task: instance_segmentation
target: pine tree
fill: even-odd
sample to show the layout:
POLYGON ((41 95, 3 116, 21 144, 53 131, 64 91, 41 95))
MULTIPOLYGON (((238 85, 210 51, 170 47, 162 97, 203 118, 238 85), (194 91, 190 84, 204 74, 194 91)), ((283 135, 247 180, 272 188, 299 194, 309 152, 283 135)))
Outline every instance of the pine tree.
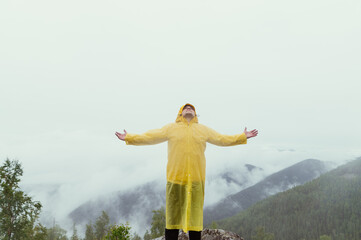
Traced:
POLYGON ((47 236, 48 234, 47 240, 68 240, 68 239, 66 235, 66 230, 62 229, 59 225, 54 223, 54 225, 53 227, 48 229, 47 232, 47 236))
POLYGON ((271 233, 266 233, 264 227, 258 227, 256 230, 256 235, 252 236, 252 240, 274 240, 274 235, 271 233))
POLYGON ((85 239, 83 240, 94 240, 96 239, 95 236, 92 224, 90 221, 89 224, 86 225, 85 239))
POLYGON ((151 235, 147 229, 143 237, 144 240, 151 240, 152 239, 151 235))
POLYGON ((97 240, 101 240, 106 234, 109 228, 109 217, 105 211, 102 211, 102 215, 97 218, 99 219, 96 220, 94 228, 95 228, 95 237, 97 240))
POLYGON ((210 228, 211 229, 217 229, 218 227, 217 223, 214 221, 212 221, 210 228))
POLYGON ((153 239, 164 235, 165 228, 166 224, 165 213, 165 208, 163 205, 161 208, 157 210, 152 210, 153 214, 151 226, 151 238, 153 239))
POLYGON ((136 233, 134 233, 134 235, 132 239, 133 240, 142 240, 140 236, 136 233))
POLYGON ((75 223, 73 223, 73 234, 71 238, 71 240, 80 240, 80 239, 77 234, 77 231, 75 223))

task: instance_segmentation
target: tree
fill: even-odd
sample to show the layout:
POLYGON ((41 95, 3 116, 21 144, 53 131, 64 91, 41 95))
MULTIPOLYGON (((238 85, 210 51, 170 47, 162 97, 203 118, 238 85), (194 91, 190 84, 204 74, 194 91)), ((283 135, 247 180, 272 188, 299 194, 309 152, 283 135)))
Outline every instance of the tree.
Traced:
POLYGON ((134 233, 134 235, 132 239, 133 240, 142 240, 140 236, 136 233, 134 233))
POLYGON ((22 176, 23 172, 21 165, 18 161, 6 159, 5 163, 0 168, 0 238, 9 240, 16 239, 27 239, 32 237, 34 224, 40 213, 41 206, 40 202, 34 201, 20 189, 19 184, 20 180, 20 176, 22 176))
POLYGON ((151 240, 152 239, 151 235, 147 229, 143 237, 144 240, 151 240))
POLYGON ((101 240, 106 234, 108 230, 109 218, 109 217, 105 211, 102 211, 102 215, 97 218, 99 219, 96 220, 94 228, 95 228, 95 236, 97 240, 101 240))
POLYGON ((90 221, 89 224, 86 225, 85 239, 83 240, 95 240, 95 236, 94 231, 92 225, 92 224, 90 221))
POLYGON ((47 240, 47 228, 42 225, 40 223, 34 227, 33 232, 31 239, 34 240, 47 240))
POLYGON ((252 240, 274 240, 274 234, 270 233, 266 233, 264 227, 258 227, 256 230, 256 235, 254 236, 252 236, 252 240))
POLYGON ((67 236, 66 235, 67 231, 63 229, 57 224, 50 228, 49 228, 47 233, 48 237, 47 240, 68 240, 67 236))
POLYGON ((130 230, 131 228, 127 222, 125 225, 121 224, 117 226, 117 225, 111 227, 108 233, 105 237, 105 240, 130 240, 131 238, 130 230))
POLYGON ((151 239, 156 238, 164 235, 165 228, 166 224, 165 209, 165 208, 163 205, 161 208, 157 210, 152 210, 153 214, 151 226, 151 239))
POLYGON ((71 240, 80 240, 80 239, 77 234, 77 231, 75 223, 73 223, 73 234, 71 238, 71 240))
POLYGON ((217 229, 218 227, 217 223, 214 221, 212 221, 210 228, 213 229, 217 229))

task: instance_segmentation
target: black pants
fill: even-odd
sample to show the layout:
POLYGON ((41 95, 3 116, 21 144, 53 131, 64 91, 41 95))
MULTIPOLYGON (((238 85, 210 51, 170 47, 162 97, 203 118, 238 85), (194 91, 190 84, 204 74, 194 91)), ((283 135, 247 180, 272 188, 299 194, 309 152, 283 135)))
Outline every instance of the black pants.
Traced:
MULTIPOLYGON (((179 229, 165 229, 165 240, 178 240, 179 229)), ((189 231, 189 239, 192 240, 201 240, 201 231, 189 231)))

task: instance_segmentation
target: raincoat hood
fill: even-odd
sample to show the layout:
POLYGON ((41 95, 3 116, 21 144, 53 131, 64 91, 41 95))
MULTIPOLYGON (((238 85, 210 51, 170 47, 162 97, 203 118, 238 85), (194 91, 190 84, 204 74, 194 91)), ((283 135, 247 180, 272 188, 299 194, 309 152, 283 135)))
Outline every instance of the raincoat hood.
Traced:
POLYGON ((188 123, 188 121, 184 118, 182 114, 184 107, 188 105, 192 107, 193 107, 194 111, 195 111, 195 115, 193 119, 192 119, 190 123, 198 123, 198 120, 195 108, 192 104, 188 103, 187 103, 183 105, 180 109, 177 116, 176 120, 177 124, 179 122, 183 122, 188 123))

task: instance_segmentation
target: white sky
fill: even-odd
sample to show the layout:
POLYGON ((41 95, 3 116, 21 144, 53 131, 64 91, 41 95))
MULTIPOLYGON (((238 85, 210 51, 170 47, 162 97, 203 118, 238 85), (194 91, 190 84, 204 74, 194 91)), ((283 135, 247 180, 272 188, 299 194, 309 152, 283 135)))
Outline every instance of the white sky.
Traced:
MULTIPOLYGON (((200 122, 222 133, 231 134, 242 132, 245 126, 259 129, 259 137, 249 140, 249 145, 229 148, 207 147, 207 172, 212 174, 226 167, 248 163, 274 171, 308 158, 339 162, 361 156, 361 113, 360 109, 361 65, 361 2, 357 0, 251 1, 144 1, 109 1, 54 1, 46 0, 20 1, 1 0, 0 8, 0 159, 20 159, 24 168, 23 184, 60 184, 62 195, 52 207, 61 207, 62 215, 91 197, 129 187, 159 177, 165 177, 166 157, 166 144, 147 147, 126 146, 115 137, 114 132, 125 128, 128 132, 139 133, 173 122, 181 105, 189 101, 196 107, 200 122)), ((35 194, 45 203, 40 190, 35 194)))

